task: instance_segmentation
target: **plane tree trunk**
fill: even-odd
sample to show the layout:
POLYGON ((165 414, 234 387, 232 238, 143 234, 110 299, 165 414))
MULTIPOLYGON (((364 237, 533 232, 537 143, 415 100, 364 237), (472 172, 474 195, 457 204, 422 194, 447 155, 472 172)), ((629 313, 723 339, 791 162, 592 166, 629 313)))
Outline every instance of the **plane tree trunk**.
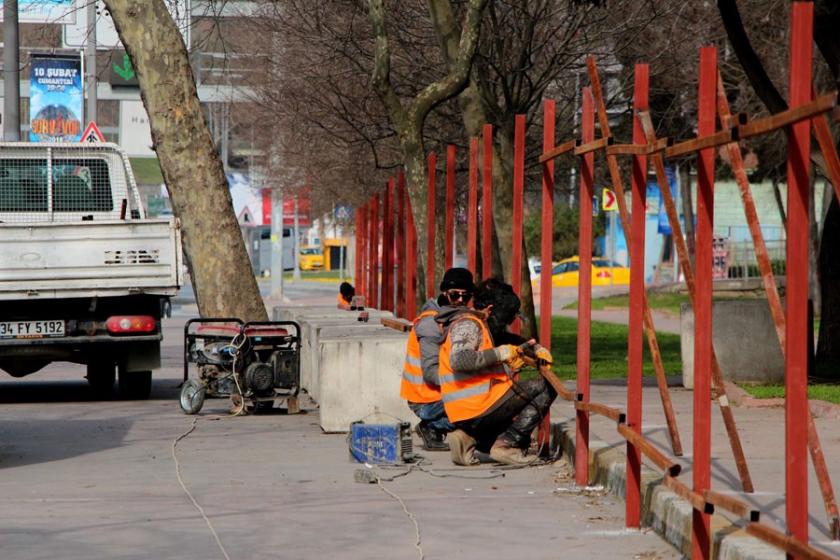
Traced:
POLYGON ((267 316, 238 225, 222 163, 217 153, 199 103, 195 81, 182 37, 163 0, 104 0, 138 77, 141 97, 149 117, 153 142, 176 217, 180 220, 187 260, 200 314, 205 317, 238 317, 244 320, 265 320, 267 316))

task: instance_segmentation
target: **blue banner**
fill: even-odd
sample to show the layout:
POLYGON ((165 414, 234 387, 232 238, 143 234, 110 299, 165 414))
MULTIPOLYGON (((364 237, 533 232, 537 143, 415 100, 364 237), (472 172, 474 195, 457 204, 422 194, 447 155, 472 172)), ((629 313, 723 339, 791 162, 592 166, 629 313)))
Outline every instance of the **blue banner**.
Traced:
POLYGON ((80 142, 82 128, 83 89, 80 58, 76 58, 32 55, 31 62, 30 104, 30 129, 29 140, 33 142, 80 142))
MULTIPOLYGON (((659 193, 660 201, 659 201, 658 224, 658 233, 665 235, 671 235, 672 233, 671 227, 667 215, 661 191, 659 193)), ((676 200, 676 189, 677 185, 676 180, 676 176, 674 168, 667 165, 665 169, 670 191, 672 196, 672 200, 676 200)))

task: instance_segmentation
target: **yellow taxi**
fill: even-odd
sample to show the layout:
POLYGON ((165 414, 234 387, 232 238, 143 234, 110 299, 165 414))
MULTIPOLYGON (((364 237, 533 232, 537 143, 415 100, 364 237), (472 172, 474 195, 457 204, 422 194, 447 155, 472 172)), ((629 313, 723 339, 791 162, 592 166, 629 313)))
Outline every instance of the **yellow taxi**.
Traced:
POLYGON ((324 256, 320 247, 301 247, 299 258, 299 269, 305 271, 309 271, 322 270, 324 267, 324 256))
MULTIPOLYGON (((630 269, 601 257, 592 257, 592 286, 629 285, 630 281, 630 269)), ((562 260, 553 267, 552 274, 552 287, 578 287, 580 260, 578 255, 562 260)))

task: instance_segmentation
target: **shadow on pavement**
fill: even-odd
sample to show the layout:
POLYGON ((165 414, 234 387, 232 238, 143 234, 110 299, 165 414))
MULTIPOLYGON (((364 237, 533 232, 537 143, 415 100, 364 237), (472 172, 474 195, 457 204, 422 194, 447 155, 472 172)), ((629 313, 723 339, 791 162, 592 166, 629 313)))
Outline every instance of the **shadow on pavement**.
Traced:
POLYGON ((110 417, 98 419, 85 419, 37 420, 25 419, 4 421, 0 427, 0 469, 57 461, 121 446, 134 420, 122 417, 110 417))

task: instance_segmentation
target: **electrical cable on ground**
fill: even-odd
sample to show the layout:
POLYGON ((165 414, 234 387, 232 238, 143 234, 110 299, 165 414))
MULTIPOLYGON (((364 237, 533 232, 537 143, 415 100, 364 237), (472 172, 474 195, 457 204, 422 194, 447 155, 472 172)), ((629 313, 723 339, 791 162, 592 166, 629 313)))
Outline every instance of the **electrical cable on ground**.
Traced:
POLYGON ((203 508, 197 502, 187 487, 182 478, 180 464, 176 453, 176 449, 178 442, 185 438, 196 429, 198 418, 197 416, 188 429, 178 437, 174 439, 171 448, 171 452, 176 468, 176 475, 179 483, 182 489, 193 505, 199 512, 213 536, 225 560, 231 560, 219 537, 203 508))
POLYGON ((396 494, 386 488, 382 483, 381 479, 377 475, 376 482, 379 488, 385 493, 397 501, 401 506, 405 514, 414 525, 416 538, 414 545, 418 552, 420 560, 424 560, 425 556, 421 544, 421 537, 419 524, 412 512, 408 510, 403 500, 396 494))

